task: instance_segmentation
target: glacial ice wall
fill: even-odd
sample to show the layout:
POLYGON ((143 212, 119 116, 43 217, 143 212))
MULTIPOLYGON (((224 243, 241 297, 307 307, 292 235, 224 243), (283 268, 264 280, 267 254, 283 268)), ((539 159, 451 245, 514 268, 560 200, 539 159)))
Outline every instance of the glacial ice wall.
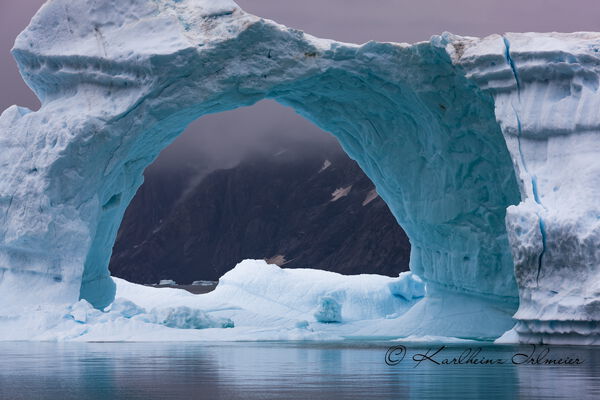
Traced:
POLYGON ((292 108, 336 137, 346 151, 369 176, 412 242, 411 270, 426 281, 431 304, 444 304, 433 300, 458 295, 513 313, 519 305, 517 330, 525 340, 539 340, 559 320, 563 337, 589 336, 596 317, 599 215, 596 205, 596 142, 600 34, 513 34, 477 39, 444 34, 414 45, 370 42, 360 46, 317 38, 245 13, 233 1, 183 0, 177 1, 49 0, 16 41, 13 52, 25 80, 43 102, 36 112, 13 106, 0 116, 0 219, 0 303, 74 302, 83 297, 99 309, 111 303, 116 289, 107 268, 116 233, 126 207, 141 184, 143 171, 195 118, 272 98, 292 108))
POLYGON ((501 126, 517 172, 522 200, 519 204, 508 208, 506 221, 520 295, 520 307, 514 318, 518 320, 516 328, 521 341, 564 343, 598 343, 600 331, 597 325, 600 315, 600 167, 599 158, 600 108, 599 77, 600 69, 600 33, 550 34, 543 35, 528 33, 488 37, 466 50, 461 61, 477 84, 495 96, 496 116, 501 126), (498 65, 508 65, 511 71, 501 71, 498 65))

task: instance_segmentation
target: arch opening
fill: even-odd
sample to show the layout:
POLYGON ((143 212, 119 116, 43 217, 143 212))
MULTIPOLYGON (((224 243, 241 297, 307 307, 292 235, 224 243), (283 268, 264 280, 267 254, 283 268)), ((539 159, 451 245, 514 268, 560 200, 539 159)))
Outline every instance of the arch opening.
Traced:
POLYGON ((311 268, 341 273, 347 275, 374 273, 394 277, 408 269, 410 246, 408 239, 369 180, 341 148, 335 138, 286 107, 266 99, 253 106, 203 117, 191 124, 144 172, 144 182, 127 208, 117 236, 109 267, 111 275, 134 283, 149 284, 171 280, 193 291, 199 288, 186 286, 195 281, 216 281, 240 262, 247 259, 265 260, 287 268, 311 268))

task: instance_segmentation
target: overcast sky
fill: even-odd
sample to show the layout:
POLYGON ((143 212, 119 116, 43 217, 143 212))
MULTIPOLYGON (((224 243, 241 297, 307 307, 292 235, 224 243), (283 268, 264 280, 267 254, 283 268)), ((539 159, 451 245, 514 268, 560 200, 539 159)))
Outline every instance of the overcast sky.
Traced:
MULTIPOLYGON (((600 31, 600 0, 301 0, 239 0, 238 4, 247 11, 305 31, 317 36, 350 42, 383 41, 412 42, 429 39, 432 35, 447 31, 463 35, 483 36, 494 33, 529 31, 544 32, 600 31)), ((264 102, 255 106, 203 118, 196 122, 161 156, 160 165, 166 166, 184 158, 193 160, 208 151, 222 160, 224 165, 232 162, 251 150, 278 146, 298 137, 307 142, 329 140, 328 136, 289 110, 274 104, 264 102)), ((13 104, 36 108, 40 105, 22 81, 9 52, 16 36, 28 23, 44 0, 0 0, 0 111, 13 104)))

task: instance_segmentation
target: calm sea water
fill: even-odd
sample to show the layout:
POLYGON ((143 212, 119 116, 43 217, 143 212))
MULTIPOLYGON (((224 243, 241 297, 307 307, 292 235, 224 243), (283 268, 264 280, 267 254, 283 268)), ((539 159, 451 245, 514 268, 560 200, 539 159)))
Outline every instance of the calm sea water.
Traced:
POLYGON ((403 345, 407 347, 388 353, 389 347, 399 343, 378 342, 374 343, 354 342, 313 344, 268 342, 258 343, 41 343, 0 343, 0 399, 87 399, 267 399, 481 399, 600 399, 600 349, 579 347, 550 347, 547 356, 540 359, 541 364, 533 363, 544 348, 538 349, 533 361, 518 365, 512 363, 526 360, 533 349, 528 346, 484 346, 479 353, 474 354, 478 346, 450 346, 431 356, 441 345, 403 345), (583 363, 575 365, 547 365, 543 360, 561 360, 578 359, 583 363), (504 360, 504 363, 478 365, 475 360, 504 360), (444 360, 458 362, 462 353, 461 364, 443 364, 444 360), (417 363, 425 355, 431 358, 417 363))

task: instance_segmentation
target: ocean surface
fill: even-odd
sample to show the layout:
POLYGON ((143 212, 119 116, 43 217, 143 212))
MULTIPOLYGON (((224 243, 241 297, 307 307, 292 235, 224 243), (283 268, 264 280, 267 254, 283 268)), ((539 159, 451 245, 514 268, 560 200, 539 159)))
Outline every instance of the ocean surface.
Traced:
POLYGON ((451 345, 389 342, 351 342, 329 343, 284 342, 186 343, 56 343, 0 342, 0 399, 50 399, 54 400, 85 399, 310 399, 542 399, 600 399, 600 347, 508 346, 472 344, 451 345))

